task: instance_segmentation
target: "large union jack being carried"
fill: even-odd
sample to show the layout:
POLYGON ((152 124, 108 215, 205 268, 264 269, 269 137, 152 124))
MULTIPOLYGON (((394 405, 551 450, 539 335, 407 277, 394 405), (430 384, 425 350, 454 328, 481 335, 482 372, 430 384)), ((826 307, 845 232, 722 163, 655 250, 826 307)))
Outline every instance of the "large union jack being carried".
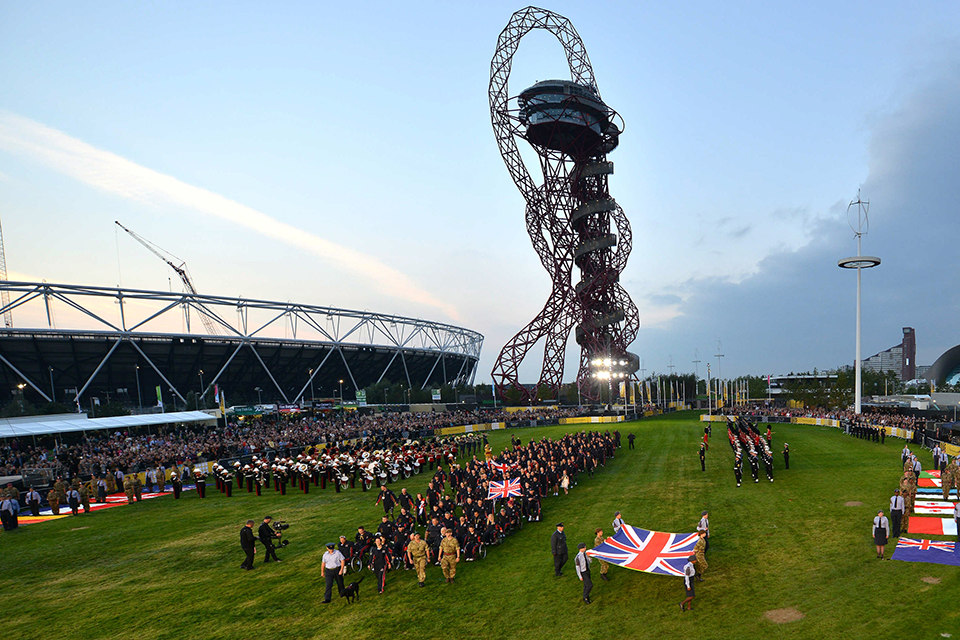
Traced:
POLYGON ((489 486, 489 491, 487 499, 507 499, 512 496, 521 497, 521 491, 520 478, 506 480, 502 482, 494 481, 490 481, 489 486))
POLYGON ((588 555, 628 569, 663 575, 683 577, 683 567, 692 553, 698 538, 698 533, 668 533, 645 530, 624 524, 614 536, 608 538, 601 544, 593 549, 587 550, 588 555))

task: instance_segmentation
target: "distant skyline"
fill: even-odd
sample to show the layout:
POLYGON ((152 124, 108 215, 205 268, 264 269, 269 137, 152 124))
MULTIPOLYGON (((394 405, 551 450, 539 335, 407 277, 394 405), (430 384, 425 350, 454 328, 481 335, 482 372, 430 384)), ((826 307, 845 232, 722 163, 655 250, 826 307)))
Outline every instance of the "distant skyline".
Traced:
MULTIPOLYGON (((518 5, 498 1, 479 5, 362 3, 348 5, 293 3, 268 8, 257 4, 147 5, 116 3, 0 6, 0 213, 10 278, 166 290, 171 270, 115 228, 115 219, 187 261, 201 293, 286 300, 418 317, 465 326, 486 336, 477 381, 487 383, 498 349, 541 309, 550 285, 524 232, 522 199, 510 180, 493 140, 486 91, 497 37, 518 5)), ((857 252, 845 209, 859 190, 871 203, 871 228, 863 252, 882 257, 882 265, 863 274, 863 357, 897 345, 905 325, 917 330, 917 364, 928 365, 960 340, 956 324, 960 275, 955 267, 960 136, 960 15, 954 3, 673 3, 668 6, 559 2, 543 6, 570 18, 585 43, 604 99, 622 115, 627 126, 612 159, 611 193, 624 208, 634 229, 634 248, 622 281, 641 311, 641 334, 633 347, 647 372, 693 371, 696 352, 702 377, 721 343, 723 376, 781 374, 853 364, 855 275, 837 268, 837 260, 857 252)), ((538 80, 569 75, 559 46, 549 35, 535 32, 522 41, 511 78, 511 95, 538 80)), ((535 382, 540 358, 533 353, 520 371, 523 381, 535 382)), ((570 339, 565 380, 575 377, 579 347, 570 339)))

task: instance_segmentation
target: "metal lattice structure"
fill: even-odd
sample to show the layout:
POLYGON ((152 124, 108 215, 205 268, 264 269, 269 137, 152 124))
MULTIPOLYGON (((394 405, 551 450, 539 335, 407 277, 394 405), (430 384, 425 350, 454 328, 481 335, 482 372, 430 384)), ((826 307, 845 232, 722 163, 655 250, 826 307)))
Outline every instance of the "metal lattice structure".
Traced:
POLYGON ((333 391, 339 381, 353 391, 387 379, 420 390, 432 385, 473 383, 484 336, 469 329, 413 318, 295 303, 183 293, 30 282, 0 282, 0 293, 10 296, 11 302, 0 306, 0 314, 17 310, 23 328, 0 329, 0 387, 27 386, 46 401, 57 400, 80 404, 83 395, 127 388, 132 399, 158 385, 186 403, 187 389, 209 394, 217 383, 235 396, 249 396, 259 386, 268 398, 290 403, 310 398, 317 384, 333 391), (218 335, 175 330, 188 325, 191 312, 215 322, 218 335), (52 320, 56 306, 57 327, 52 320))
POLYGON ((514 14, 500 35, 492 63, 489 96, 492 123, 499 149, 510 175, 526 201, 525 219, 528 234, 543 266, 552 278, 552 291, 542 311, 504 346, 491 373, 500 395, 515 387, 526 401, 536 392, 519 384, 518 368, 532 347, 544 339, 542 371, 538 384, 558 392, 562 379, 566 344, 572 330, 582 348, 577 383, 587 397, 597 398, 600 388, 585 384, 592 363, 603 359, 609 369, 612 360, 627 375, 639 369, 639 358, 626 350, 636 337, 640 326, 637 308, 618 281, 632 247, 632 231, 623 210, 609 194, 608 178, 613 172, 613 165, 605 155, 617 147, 623 126, 619 115, 602 102, 584 45, 570 21, 548 10, 530 6, 514 14), (508 83, 513 59, 522 38, 535 28, 551 32, 563 46, 572 79, 540 82, 515 97, 509 96, 508 83), (520 154, 517 139, 527 140, 538 154, 544 182, 536 185, 520 154), (580 282, 572 284, 573 266, 580 268, 580 282))

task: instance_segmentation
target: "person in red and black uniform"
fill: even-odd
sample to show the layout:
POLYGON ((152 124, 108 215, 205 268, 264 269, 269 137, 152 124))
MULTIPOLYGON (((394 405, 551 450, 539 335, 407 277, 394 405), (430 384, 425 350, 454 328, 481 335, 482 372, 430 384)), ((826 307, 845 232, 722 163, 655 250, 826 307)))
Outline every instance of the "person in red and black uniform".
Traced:
POLYGON ((371 558, 370 563, 376 577, 378 593, 383 593, 385 588, 385 579, 387 571, 390 567, 390 561, 384 541, 383 537, 378 535, 374 538, 375 544, 371 551, 371 558))

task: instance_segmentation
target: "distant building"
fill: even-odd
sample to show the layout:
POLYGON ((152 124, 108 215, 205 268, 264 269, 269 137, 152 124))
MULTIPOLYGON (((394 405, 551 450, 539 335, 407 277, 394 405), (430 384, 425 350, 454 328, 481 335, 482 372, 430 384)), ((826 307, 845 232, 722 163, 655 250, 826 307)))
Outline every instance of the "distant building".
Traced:
POLYGON ((827 389, 832 388, 838 379, 837 373, 817 373, 815 374, 796 374, 773 376, 769 377, 768 382, 768 394, 771 396, 777 396, 791 393, 789 387, 794 384, 805 385, 809 387, 816 386, 827 389))
POLYGON ((903 327, 902 343, 862 360, 862 369, 877 372, 892 371, 903 381, 915 379, 917 372, 915 360, 916 354, 916 339, 915 330, 911 327, 903 327))

